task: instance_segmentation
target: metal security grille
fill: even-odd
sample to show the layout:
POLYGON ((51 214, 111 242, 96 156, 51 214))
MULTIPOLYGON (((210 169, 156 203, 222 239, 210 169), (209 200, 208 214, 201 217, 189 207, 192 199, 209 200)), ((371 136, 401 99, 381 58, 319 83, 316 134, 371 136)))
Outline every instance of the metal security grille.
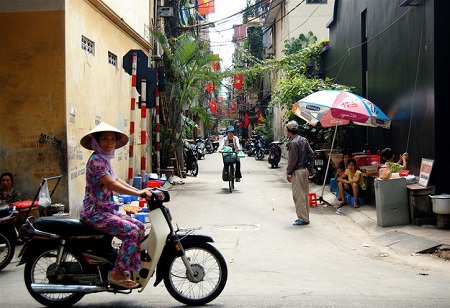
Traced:
POLYGON ((117 60, 117 56, 114 54, 110 52, 108 52, 108 63, 116 67, 118 66, 117 60))
POLYGON ((83 36, 82 35, 81 45, 82 49, 87 52, 93 55, 95 55, 95 43, 87 38, 83 36))

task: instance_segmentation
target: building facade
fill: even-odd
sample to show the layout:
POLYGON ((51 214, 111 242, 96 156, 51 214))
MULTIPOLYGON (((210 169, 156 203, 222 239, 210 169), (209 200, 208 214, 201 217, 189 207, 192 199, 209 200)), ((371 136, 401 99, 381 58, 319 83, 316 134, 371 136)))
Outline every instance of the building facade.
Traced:
MULTIPOLYGON (((70 206, 70 212, 76 216, 81 208, 85 184, 85 164, 91 153, 79 144, 81 137, 103 120, 125 132, 130 133, 130 122, 134 121, 139 135, 140 119, 138 108, 132 113, 130 103, 132 97, 139 97, 131 87, 131 76, 123 68, 123 57, 131 50, 141 50, 148 55, 152 48, 149 42, 149 25, 153 23, 153 1, 144 0, 126 1, 104 0, 46 0, 40 1, 20 0, 14 1, 0 0, 0 27, 4 44, 0 50, 0 55, 4 60, 0 68, 0 113, 3 119, 0 123, 0 172, 12 172, 15 176, 15 187, 21 190, 23 199, 33 199, 42 179, 57 175, 64 175, 61 183, 55 193, 53 200, 70 206)), ((132 141, 135 150, 131 158, 128 146, 118 149, 112 163, 119 177, 126 179, 130 167, 140 171, 139 158, 144 148, 139 147, 139 139, 135 137, 132 141)))
POLYGON ((352 0, 336 0, 332 19, 329 24, 330 34, 330 50, 325 54, 324 69, 326 76, 333 78, 338 83, 353 86, 354 92, 368 98, 385 112, 392 121, 391 129, 387 130, 376 128, 358 128, 353 136, 354 144, 373 153, 386 147, 390 147, 394 150, 396 157, 405 152, 409 153, 408 169, 415 175, 419 175, 422 158, 435 160, 429 185, 436 185, 436 193, 450 192, 450 181, 448 181, 446 151, 450 146, 446 133, 450 111, 447 107, 446 91, 448 87, 447 74, 450 62, 447 53, 449 40, 442 40, 448 33, 448 15, 450 11, 450 2, 442 0, 386 1, 352 0))

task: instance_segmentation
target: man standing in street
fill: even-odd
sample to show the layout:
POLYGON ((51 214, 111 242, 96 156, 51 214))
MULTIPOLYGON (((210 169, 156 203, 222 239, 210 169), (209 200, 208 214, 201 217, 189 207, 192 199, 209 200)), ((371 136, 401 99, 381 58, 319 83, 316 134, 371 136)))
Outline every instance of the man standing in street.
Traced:
POLYGON ((286 125, 287 133, 290 139, 288 162, 286 169, 287 179, 292 185, 292 193, 298 219, 294 221, 293 225, 307 225, 310 223, 309 216, 309 203, 308 199, 309 189, 309 180, 308 178, 309 174, 308 167, 312 162, 314 152, 311 148, 307 139, 299 135, 298 134, 298 123, 295 121, 289 121, 286 125))

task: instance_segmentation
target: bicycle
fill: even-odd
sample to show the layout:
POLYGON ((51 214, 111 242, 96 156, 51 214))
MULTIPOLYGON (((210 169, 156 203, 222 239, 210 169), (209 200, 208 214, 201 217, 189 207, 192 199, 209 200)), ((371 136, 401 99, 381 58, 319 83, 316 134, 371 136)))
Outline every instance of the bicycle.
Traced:
POLYGON ((235 152, 222 152, 222 156, 224 165, 224 169, 223 171, 227 174, 226 178, 224 175, 223 179, 224 181, 228 180, 229 188, 231 194, 234 188, 235 172, 235 164, 237 160, 237 153, 235 152))

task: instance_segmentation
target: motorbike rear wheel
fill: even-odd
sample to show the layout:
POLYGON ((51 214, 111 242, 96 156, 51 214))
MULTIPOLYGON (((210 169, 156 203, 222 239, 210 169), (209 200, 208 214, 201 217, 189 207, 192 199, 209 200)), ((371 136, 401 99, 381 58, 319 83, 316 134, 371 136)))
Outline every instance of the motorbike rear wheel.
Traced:
POLYGON ((184 304, 194 306, 199 306, 204 305, 218 297, 223 290, 227 281, 227 266, 225 260, 220 252, 214 247, 207 243, 189 243, 184 245, 185 254, 190 264, 191 269, 194 271, 195 277, 188 277, 185 265, 180 257, 175 257, 170 263, 169 269, 167 274, 164 278, 164 283, 167 290, 173 298, 184 304))
POLYGON ((15 252, 15 243, 12 243, 11 238, 8 236, 2 233, 0 233, 0 270, 4 269, 11 261, 14 256, 15 252))
MULTIPOLYGON (((58 269, 55 264, 57 256, 57 249, 48 249, 34 255, 37 257, 27 261, 24 271, 24 278, 27 290, 34 299, 43 305, 48 307, 65 306, 72 306, 83 298, 85 294, 79 293, 38 293, 31 288, 33 283, 46 284, 55 283, 49 278, 53 275, 58 276, 71 274, 65 271, 65 269, 58 269)), ((70 265, 70 271, 76 271, 81 273, 82 269, 80 261, 71 252, 65 252, 62 258, 62 262, 70 265)), ((61 284, 59 280, 57 284, 61 284)))
POLYGON ((199 170, 197 161, 193 161, 191 167, 192 169, 190 171, 191 174, 196 177, 198 174, 199 170))

